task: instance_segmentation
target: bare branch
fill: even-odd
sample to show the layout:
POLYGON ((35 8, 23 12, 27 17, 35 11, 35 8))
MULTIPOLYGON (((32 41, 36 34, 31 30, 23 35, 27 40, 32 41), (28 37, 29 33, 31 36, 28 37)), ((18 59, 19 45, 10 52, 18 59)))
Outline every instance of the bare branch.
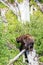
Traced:
POLYGON ((23 50, 15 57, 8 62, 10 63, 6 65, 10 65, 18 59, 25 51, 25 49, 23 50))

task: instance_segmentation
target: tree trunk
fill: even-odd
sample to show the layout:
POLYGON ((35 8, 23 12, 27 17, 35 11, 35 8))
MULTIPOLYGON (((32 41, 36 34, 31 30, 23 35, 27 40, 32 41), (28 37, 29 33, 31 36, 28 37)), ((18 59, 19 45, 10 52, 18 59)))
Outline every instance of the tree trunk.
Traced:
POLYGON ((24 24, 26 22, 30 22, 30 17, 29 6, 29 0, 23 0, 23 3, 21 3, 20 2, 19 7, 21 18, 21 20, 24 24))

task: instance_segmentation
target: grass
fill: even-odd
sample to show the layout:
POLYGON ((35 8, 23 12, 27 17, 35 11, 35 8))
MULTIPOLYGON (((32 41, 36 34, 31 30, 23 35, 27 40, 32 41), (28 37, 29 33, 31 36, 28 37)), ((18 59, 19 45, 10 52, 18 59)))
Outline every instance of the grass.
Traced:
POLYGON ((40 58, 39 56, 39 61, 42 62, 43 62, 43 56, 41 56, 40 58))
POLYGON ((9 47, 5 44, 7 43, 5 38, 4 29, 5 28, 1 18, 0 16, 0 65, 7 65, 7 64, 11 58, 12 58, 18 54, 20 52, 18 50, 14 49, 9 49, 9 47), (16 52, 15 53, 15 51, 16 51, 16 52))
MULTIPOLYGON (((9 10, 6 14, 6 19, 7 17, 8 24, 7 28, 6 28, 5 28, 4 23, 3 22, 0 16, 0 23, 1 21, 0 26, 0 32, 1 30, 0 37, 0 65, 7 65, 10 59, 14 58, 19 52, 19 50, 14 48, 10 48, 9 46, 6 45, 9 43, 15 46, 15 44, 18 48, 18 45, 16 43, 16 37, 21 34, 16 32, 18 30, 15 30, 19 28, 19 31, 17 32, 21 31, 21 27, 20 29, 21 25, 20 23, 19 25, 19 23, 16 16, 9 10), (6 29, 8 30, 6 31, 8 32, 4 32, 4 30, 6 29), (20 24, 20 28, 19 26, 20 24), (17 26, 18 26, 18 27, 17 28, 17 26)), ((19 60, 15 62, 14 65, 26 65, 24 64, 23 64, 22 60, 22 56, 18 59, 19 60)))

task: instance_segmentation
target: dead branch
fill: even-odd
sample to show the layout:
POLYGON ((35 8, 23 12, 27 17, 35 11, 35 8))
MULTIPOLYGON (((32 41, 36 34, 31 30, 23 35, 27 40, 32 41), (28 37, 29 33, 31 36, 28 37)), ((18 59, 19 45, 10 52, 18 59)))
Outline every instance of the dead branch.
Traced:
POLYGON ((17 14, 15 9, 16 8, 11 5, 12 4, 7 3, 9 4, 6 3, 2 0, 0 2, 1 2, 6 6, 17 16, 17 14))
POLYGON ((13 62, 15 62, 25 51, 25 49, 23 50, 15 57, 8 62, 10 63, 6 65, 9 65, 13 64, 13 62))

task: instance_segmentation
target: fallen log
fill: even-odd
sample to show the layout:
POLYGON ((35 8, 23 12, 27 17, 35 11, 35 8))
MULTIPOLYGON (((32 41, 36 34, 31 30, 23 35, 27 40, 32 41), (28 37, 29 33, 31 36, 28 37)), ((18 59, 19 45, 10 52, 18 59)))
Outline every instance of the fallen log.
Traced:
POLYGON ((6 65, 10 65, 14 63, 12 62, 15 62, 25 51, 25 49, 21 51, 17 56, 10 60, 8 64, 6 65))
POLYGON ((28 65, 39 65, 38 58, 36 52, 36 50, 34 48, 33 51, 29 51, 28 53, 28 51, 26 52, 28 61, 28 65))

